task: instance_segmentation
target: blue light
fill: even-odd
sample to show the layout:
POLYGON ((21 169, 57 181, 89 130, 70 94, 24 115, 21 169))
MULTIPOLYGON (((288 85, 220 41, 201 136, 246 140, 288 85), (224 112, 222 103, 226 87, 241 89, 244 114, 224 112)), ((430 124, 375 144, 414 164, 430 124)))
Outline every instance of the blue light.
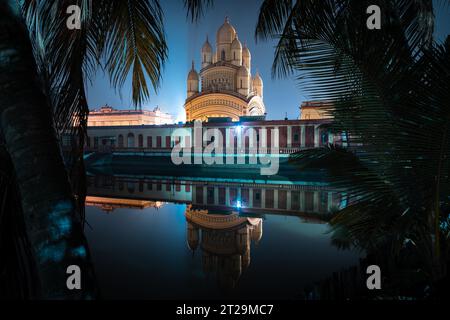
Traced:
POLYGON ((242 208, 242 205, 240 200, 237 200, 236 204, 236 208, 238 208, 238 209, 242 208))

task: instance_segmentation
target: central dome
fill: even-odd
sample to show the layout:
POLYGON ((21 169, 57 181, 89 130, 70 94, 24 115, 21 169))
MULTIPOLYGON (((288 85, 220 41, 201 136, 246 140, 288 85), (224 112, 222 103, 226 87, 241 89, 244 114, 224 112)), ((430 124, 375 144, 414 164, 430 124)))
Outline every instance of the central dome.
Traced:
POLYGON ((216 39, 218 44, 231 44, 235 38, 236 36, 236 31, 234 27, 229 23, 229 21, 228 17, 227 17, 224 24, 218 30, 216 39))

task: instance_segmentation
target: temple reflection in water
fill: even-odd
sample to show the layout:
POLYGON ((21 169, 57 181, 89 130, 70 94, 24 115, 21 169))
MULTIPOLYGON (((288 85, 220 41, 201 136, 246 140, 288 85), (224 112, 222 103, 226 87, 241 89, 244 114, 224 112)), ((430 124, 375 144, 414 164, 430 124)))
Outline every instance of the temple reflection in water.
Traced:
POLYGON ((89 176, 88 181, 88 196, 86 200, 87 206, 99 207, 108 214, 120 208, 144 209, 152 207, 158 209, 166 203, 186 204, 185 208, 187 247, 195 254, 200 251, 204 275, 216 275, 220 288, 227 289, 234 288, 243 272, 249 267, 251 259, 251 247, 261 241, 263 234, 263 219, 266 214, 297 216, 307 223, 321 224, 326 223, 335 208, 345 206, 345 195, 322 184, 295 184, 287 181, 283 184, 245 183, 182 180, 178 178, 165 178, 97 176, 89 176))
POLYGON ((250 264, 251 254, 251 242, 257 243, 262 239, 263 221, 261 218, 241 217, 237 211, 230 214, 210 213, 208 210, 196 209, 189 205, 186 210, 187 228, 187 239, 189 248, 194 252, 200 247, 202 254, 202 259, 203 271, 207 274, 212 273, 216 273, 219 282, 219 286, 223 288, 234 288, 241 275, 250 264))

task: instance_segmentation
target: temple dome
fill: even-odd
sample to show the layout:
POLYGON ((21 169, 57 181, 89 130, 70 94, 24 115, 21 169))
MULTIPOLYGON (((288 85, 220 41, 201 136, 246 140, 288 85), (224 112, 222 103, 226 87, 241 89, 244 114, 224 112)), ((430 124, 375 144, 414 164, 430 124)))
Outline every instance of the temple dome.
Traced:
POLYGON ((250 58, 251 56, 251 54, 247 46, 244 46, 243 51, 243 57, 246 58, 250 58))
POLYGON ((261 86, 263 85, 263 81, 258 71, 253 79, 253 85, 256 86, 261 86))
POLYGON ((207 53, 212 53, 212 47, 209 42, 209 40, 207 39, 202 48, 202 52, 207 53))
POLYGON ((216 37, 218 45, 219 44, 231 44, 236 37, 236 31, 234 27, 229 23, 229 21, 228 17, 227 17, 224 24, 221 26, 217 32, 217 37, 216 37))
POLYGON ((198 73, 194 70, 191 70, 188 75, 188 80, 194 80, 199 81, 199 77, 198 73))
POLYGON ((192 80, 199 81, 199 75, 196 71, 194 67, 194 63, 192 63, 192 68, 189 73, 188 76, 188 80, 192 80))
POLYGON ((231 45, 231 48, 237 50, 235 49, 239 50, 242 50, 242 45, 238 38, 237 34, 231 45))

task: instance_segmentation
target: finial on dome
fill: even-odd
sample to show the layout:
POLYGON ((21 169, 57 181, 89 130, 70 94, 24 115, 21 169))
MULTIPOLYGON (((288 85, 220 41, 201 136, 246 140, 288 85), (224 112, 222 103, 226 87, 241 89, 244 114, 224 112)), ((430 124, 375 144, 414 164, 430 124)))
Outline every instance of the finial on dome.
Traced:
POLYGON ((193 59, 192 61, 192 69, 194 72, 195 68, 195 64, 193 59))
POLYGON ((228 16, 226 16, 225 19, 225 23, 229 23, 230 21, 228 16))

